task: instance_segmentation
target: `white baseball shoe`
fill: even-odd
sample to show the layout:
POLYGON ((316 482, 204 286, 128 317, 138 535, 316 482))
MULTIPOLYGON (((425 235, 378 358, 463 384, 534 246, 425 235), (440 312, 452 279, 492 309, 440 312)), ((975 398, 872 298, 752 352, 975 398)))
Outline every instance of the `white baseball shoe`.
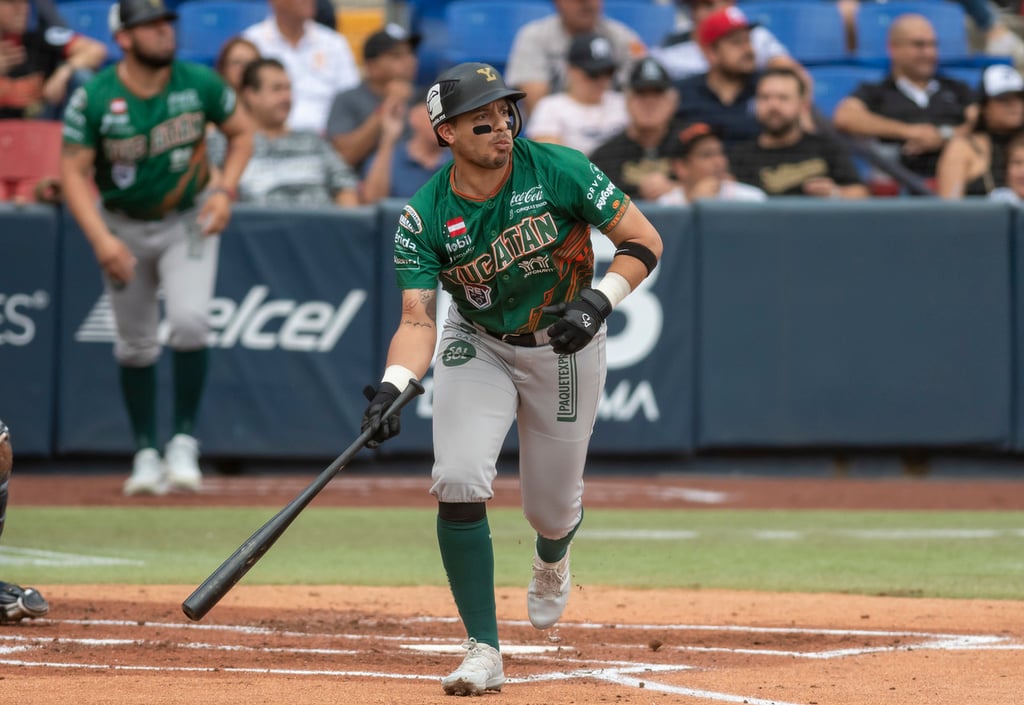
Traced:
POLYGON ((167 471, 167 480, 170 488, 192 491, 198 491, 200 487, 202 476, 198 463, 198 442, 194 437, 184 434, 175 434, 168 443, 165 449, 165 460, 167 471))
POLYGON ((533 563, 533 577, 528 587, 527 604, 530 621, 537 629, 545 629, 554 625, 562 615, 567 604, 571 587, 569 550, 560 561, 553 563, 544 562, 536 553, 533 563))
POLYGON ((145 448, 136 453, 133 460, 133 469, 131 475, 126 481, 123 488, 124 494, 129 496, 141 494, 158 495, 166 493, 166 487, 163 466, 158 452, 152 448, 145 448))
POLYGON ((500 691, 505 681, 501 653, 487 644, 479 643, 473 638, 469 638, 462 646, 468 651, 460 667, 441 681, 444 692, 448 695, 471 696, 483 695, 485 691, 500 691))

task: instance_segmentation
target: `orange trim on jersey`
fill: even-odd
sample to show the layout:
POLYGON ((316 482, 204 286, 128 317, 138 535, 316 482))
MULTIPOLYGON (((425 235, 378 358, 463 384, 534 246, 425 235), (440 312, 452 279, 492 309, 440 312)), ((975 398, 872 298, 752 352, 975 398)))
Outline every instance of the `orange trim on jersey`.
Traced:
POLYGON ((612 230, 617 225, 624 215, 631 201, 630 197, 625 194, 623 200, 618 210, 611 220, 601 230, 602 233, 606 234, 612 230))
POLYGON ((501 181, 491 193, 485 196, 481 197, 470 195, 463 192, 458 189, 455 184, 455 167, 452 168, 449 175, 450 187, 454 193, 464 199, 476 202, 484 202, 492 198, 503 188, 511 174, 512 160, 512 155, 510 152, 510 157, 507 164, 505 173, 501 181))

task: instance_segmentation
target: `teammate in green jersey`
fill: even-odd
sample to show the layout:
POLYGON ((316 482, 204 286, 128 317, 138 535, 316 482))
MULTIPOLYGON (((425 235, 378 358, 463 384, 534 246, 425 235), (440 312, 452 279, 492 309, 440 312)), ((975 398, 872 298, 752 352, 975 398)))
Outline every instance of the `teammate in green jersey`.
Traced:
POLYGON ((662 249, 660 236, 634 203, 578 150, 515 138, 522 126, 516 102, 525 94, 508 88, 492 65, 466 62, 444 72, 427 93, 428 108, 438 142, 451 148, 454 159, 413 196, 401 215, 395 237, 394 264, 402 294, 402 315, 388 352, 385 373, 364 414, 363 428, 377 428, 371 444, 382 442, 400 431, 396 416, 381 422, 381 413, 411 380, 426 375, 436 346, 437 282, 453 297, 435 362, 433 389, 433 494, 438 501, 437 533, 443 564, 467 635, 466 654, 459 668, 441 681, 447 694, 470 695, 501 689, 504 681, 495 607, 492 546, 486 513, 502 443, 515 419, 519 430, 519 471, 524 514, 537 533, 533 575, 527 593, 528 614, 535 628, 549 628, 562 616, 570 590, 569 545, 582 519, 583 469, 606 373, 604 319, 655 267, 662 249), (616 245, 616 254, 606 275, 593 287, 592 224, 616 245))
POLYGON ((201 480, 194 426, 207 368, 208 305, 214 289, 220 233, 228 223, 236 186, 252 151, 252 133, 243 111, 235 111, 235 95, 211 69, 175 60, 175 13, 168 11, 161 0, 121 0, 115 37, 125 56, 74 93, 65 112, 62 181, 67 204, 92 247, 102 271, 118 329, 114 352, 120 367, 121 386, 137 446, 132 473, 123 487, 126 494, 158 494, 169 488, 198 490, 201 480), (156 362, 160 354, 158 288, 163 288, 174 364, 174 435, 166 445, 164 465, 157 450, 156 411, 156 362), (205 134, 207 121, 218 124, 229 144, 219 188, 207 189, 209 178, 205 134), (91 180, 93 171, 101 202, 95 204, 91 180))

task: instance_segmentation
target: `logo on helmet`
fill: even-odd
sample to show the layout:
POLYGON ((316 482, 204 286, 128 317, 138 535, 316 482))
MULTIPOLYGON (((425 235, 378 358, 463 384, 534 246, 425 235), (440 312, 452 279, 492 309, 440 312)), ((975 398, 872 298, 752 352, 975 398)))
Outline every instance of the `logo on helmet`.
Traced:
POLYGON ((494 81, 498 78, 493 68, 489 66, 476 69, 476 73, 483 75, 488 82, 494 81))
POLYGON ((429 117, 432 123, 436 125, 438 121, 445 119, 445 115, 443 105, 441 99, 441 87, 439 83, 435 83, 429 90, 426 97, 426 101, 429 117))

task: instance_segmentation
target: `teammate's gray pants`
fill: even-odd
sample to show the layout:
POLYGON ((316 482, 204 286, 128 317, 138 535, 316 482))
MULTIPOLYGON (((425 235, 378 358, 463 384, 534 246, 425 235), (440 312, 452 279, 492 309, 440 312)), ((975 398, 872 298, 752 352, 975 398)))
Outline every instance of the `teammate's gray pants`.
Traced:
POLYGON ((606 375, 605 327, 589 345, 575 355, 559 356, 547 345, 532 347, 512 346, 475 329, 452 307, 442 333, 442 340, 434 369, 433 406, 433 438, 435 454, 432 492, 439 501, 457 503, 486 501, 492 497, 497 458, 513 420, 517 420, 519 437, 519 471, 523 509, 526 519, 541 536, 552 539, 564 538, 579 522, 582 515, 583 475, 588 448, 606 375))
POLYGON ((162 287, 169 331, 168 345, 176 350, 188 351, 205 348, 209 329, 208 310, 214 287, 219 253, 219 235, 203 236, 196 221, 198 209, 169 214, 161 221, 139 221, 100 208, 100 212, 111 232, 125 243, 138 260, 133 279, 124 286, 116 285, 105 276, 103 281, 111 302, 117 329, 114 355, 121 365, 141 368, 155 363, 160 354, 158 289, 162 287))

